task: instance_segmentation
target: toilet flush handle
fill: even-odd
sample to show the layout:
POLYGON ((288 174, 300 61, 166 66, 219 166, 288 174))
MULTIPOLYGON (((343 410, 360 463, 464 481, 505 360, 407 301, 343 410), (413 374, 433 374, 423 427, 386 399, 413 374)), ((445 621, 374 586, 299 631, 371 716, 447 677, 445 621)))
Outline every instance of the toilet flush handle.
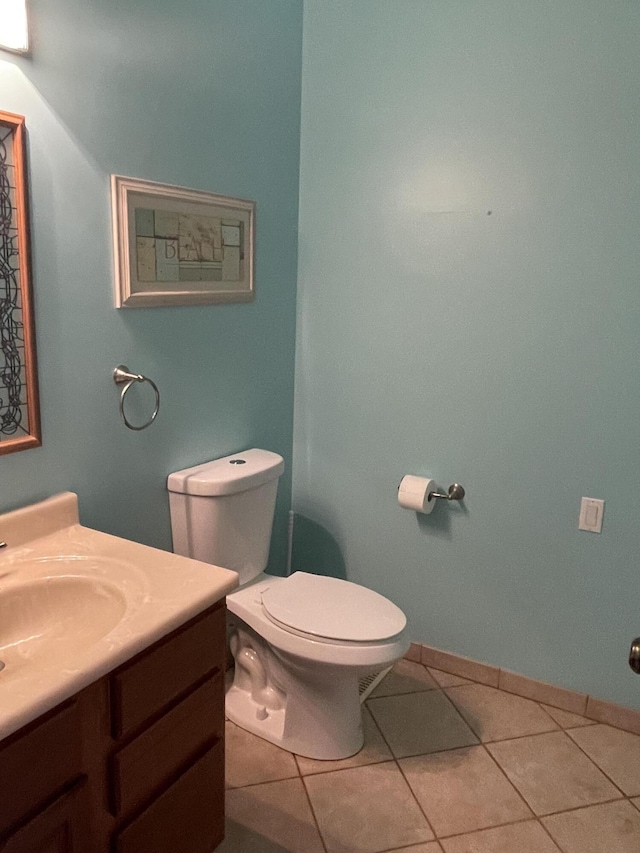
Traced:
POLYGON ((633 639, 631 646, 629 656, 629 665, 635 673, 640 674, 640 637, 633 639))

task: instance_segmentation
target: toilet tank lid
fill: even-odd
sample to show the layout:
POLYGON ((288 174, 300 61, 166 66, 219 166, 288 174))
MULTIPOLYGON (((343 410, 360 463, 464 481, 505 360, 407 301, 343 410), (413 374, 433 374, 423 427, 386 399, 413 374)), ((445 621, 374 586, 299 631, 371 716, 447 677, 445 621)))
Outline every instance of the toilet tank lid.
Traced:
POLYGON ((169 491, 179 493, 203 496, 219 496, 237 493, 263 484, 280 476, 284 470, 284 460, 279 454, 269 451, 256 448, 234 454, 169 474, 167 483, 169 491))

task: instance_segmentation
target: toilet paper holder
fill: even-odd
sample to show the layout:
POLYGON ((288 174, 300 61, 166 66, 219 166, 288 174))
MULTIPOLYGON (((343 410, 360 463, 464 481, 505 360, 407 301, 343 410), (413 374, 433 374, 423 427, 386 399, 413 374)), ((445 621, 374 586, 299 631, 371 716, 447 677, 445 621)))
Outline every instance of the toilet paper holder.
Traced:
POLYGON ((448 493, 430 492, 428 496, 428 501, 439 499, 451 501, 461 501, 465 496, 465 490, 463 486, 457 483, 454 483, 448 487, 448 493))

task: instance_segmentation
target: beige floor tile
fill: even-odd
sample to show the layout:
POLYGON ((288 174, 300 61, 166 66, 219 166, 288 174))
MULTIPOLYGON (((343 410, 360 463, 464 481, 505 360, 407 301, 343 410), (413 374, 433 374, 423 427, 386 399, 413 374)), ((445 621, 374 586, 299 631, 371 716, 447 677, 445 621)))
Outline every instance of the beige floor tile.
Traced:
POLYGON ((438 688, 438 685, 424 666, 419 663, 403 659, 397 662, 392 669, 371 694, 371 698, 376 697, 423 691, 438 688))
MULTIPOLYGON (((225 839, 222 844, 215 848, 215 853, 293 853, 303 853, 303 846, 293 846, 286 840, 282 843, 263 834, 261 830, 254 829, 230 819, 227 819, 225 825, 225 839)), ((312 848, 315 850, 319 852, 319 848, 312 848)))
POLYGON ((630 800, 640 811, 640 797, 630 800))
POLYGON ((384 697, 369 700, 368 706, 385 739, 390 747, 395 757, 406 757, 476 744, 478 740, 459 714, 453 705, 441 691, 437 690, 396 696, 384 697))
POLYGON ((471 728, 478 736, 482 742, 500 740, 541 733, 559 729, 557 724, 536 702, 480 684, 472 684, 446 690, 447 694, 471 728))
POLYGON ((580 715, 547 705, 543 705, 544 710, 564 729, 588 726, 596 724, 592 720, 580 715))
POLYGON ((534 816, 530 810, 499 768, 482 746, 478 746, 403 759, 399 764, 409 784, 438 837, 477 830, 534 816))
POLYGON ((627 801, 617 802, 594 806, 543 818, 542 822, 565 853, 638 853, 640 849, 640 813, 627 801))
POLYGON ((432 840, 434 836, 395 762, 379 764, 308 776, 303 779, 328 853, 372 853, 432 840))
POLYGON ((468 679, 446 672, 431 667, 427 667, 429 672, 440 687, 445 688, 474 683, 468 679))
POLYGON ((569 732, 570 736, 628 797, 640 795, 640 736, 602 724, 598 724, 590 727, 569 732))
POLYGON ((251 733, 228 721, 225 728, 226 748, 225 774, 227 787, 236 788, 248 785, 291 778, 299 775, 295 760, 292 754, 251 733))
POLYGON ((272 782, 227 791, 226 798, 227 826, 227 837, 215 853, 288 853, 325 853, 301 779, 296 779, 272 782))
POLYGON ((488 749, 537 815, 541 815, 601 802, 619 797, 620 793, 563 731, 488 744, 488 749))
POLYGON ((408 847, 397 848, 387 853, 442 853, 442 848, 437 841, 416 845, 412 845, 408 847))
POLYGON ((393 757, 369 711, 365 706, 363 713, 364 747, 357 754, 346 759, 336 761, 316 760, 300 756, 295 756, 302 775, 306 775, 325 772, 387 761, 393 757))
POLYGON ((527 821, 521 823, 489 829, 441 841, 445 853, 559 853, 559 848, 550 838, 539 822, 535 821, 527 821))

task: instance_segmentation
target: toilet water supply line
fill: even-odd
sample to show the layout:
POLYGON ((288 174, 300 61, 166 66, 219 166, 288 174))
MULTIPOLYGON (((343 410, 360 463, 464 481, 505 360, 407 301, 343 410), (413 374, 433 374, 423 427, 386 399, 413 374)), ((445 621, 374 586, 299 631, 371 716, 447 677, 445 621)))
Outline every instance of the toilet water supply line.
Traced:
POLYGON ((288 577, 291 573, 292 565, 292 559, 293 537, 295 517, 295 513, 293 510, 289 510, 288 517, 287 546, 286 576, 288 577))

